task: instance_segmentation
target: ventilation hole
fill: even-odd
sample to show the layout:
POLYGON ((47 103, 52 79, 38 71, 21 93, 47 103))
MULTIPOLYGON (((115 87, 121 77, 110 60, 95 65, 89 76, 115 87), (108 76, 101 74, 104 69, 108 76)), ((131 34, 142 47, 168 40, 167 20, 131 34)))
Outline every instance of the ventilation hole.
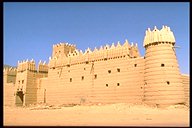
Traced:
POLYGON ((137 67, 137 64, 134 64, 135 67, 137 67))
POLYGON ((168 80, 167 82, 168 86, 170 83, 168 80))
POLYGON ((111 73, 111 70, 108 70, 108 73, 111 73))
POLYGON ((161 63, 161 67, 164 67, 166 65, 162 64, 161 63))
POLYGON ((108 84, 106 84, 106 87, 108 87, 108 84))
POLYGON ((70 82, 72 82, 72 78, 70 78, 70 82))
POLYGON ((96 75, 95 73, 94 78, 97 79, 97 74, 96 75))
POLYGON ((120 68, 117 68, 117 71, 120 72, 120 68))
POLYGON ((86 70, 86 68, 83 69, 86 70))
POLYGON ((120 86, 120 83, 117 83, 117 86, 120 86))
POLYGON ((84 80, 84 76, 83 75, 81 79, 84 80))

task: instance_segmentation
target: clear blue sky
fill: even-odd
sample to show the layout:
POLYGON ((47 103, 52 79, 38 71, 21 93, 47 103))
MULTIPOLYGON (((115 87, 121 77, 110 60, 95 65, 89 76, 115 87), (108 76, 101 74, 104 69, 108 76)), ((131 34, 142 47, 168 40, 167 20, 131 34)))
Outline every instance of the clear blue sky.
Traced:
POLYGON ((176 40, 176 45, 181 47, 180 49, 176 49, 176 53, 179 63, 181 73, 185 73, 189 74, 189 3, 148 3, 128 3, 130 2, 120 3, 63 3, 54 2, 48 3, 23 3, 19 2, 15 3, 11 2, 8 3, 4 2, 4 16, 3 20, 4 34, 3 46, 4 58, 4 64, 8 64, 16 67, 18 60, 34 59, 36 63, 40 60, 46 60, 47 62, 52 53, 52 45, 61 42, 67 42, 72 44, 76 44, 77 48, 83 50, 83 51, 89 47, 93 49, 102 45, 116 43, 120 41, 122 45, 127 38, 129 42, 137 42, 141 55, 144 56, 145 50, 143 47, 143 40, 145 35, 145 31, 149 26, 152 30, 156 25, 160 30, 163 24, 169 26, 174 33, 176 40))

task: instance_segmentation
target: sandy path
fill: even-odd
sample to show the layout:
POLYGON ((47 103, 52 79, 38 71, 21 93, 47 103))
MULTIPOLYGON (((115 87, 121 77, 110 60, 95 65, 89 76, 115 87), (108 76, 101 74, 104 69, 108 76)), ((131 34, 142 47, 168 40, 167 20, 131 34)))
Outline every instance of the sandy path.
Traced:
POLYGON ((154 108, 143 105, 137 105, 133 106, 125 104, 113 104, 115 105, 93 106, 81 106, 67 107, 63 107, 59 109, 51 109, 35 110, 31 110, 31 108, 24 108, 4 107, 4 126, 11 125, 22 125, 29 126, 33 125, 40 126, 53 126, 51 125, 58 126, 83 126, 106 126, 104 125, 111 126, 189 126, 189 109, 184 106, 172 106, 167 108, 161 109, 153 107, 154 108))

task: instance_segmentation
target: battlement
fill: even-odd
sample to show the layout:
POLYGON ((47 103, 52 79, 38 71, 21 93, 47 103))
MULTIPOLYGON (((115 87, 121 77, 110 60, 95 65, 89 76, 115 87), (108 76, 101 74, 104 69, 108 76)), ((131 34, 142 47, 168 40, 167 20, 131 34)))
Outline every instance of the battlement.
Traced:
MULTIPOLYGON (((66 53, 66 56, 59 56, 49 57, 50 63, 49 61, 49 66, 50 68, 60 66, 74 64, 86 63, 92 61, 100 61, 109 59, 113 59, 121 57, 125 57, 134 58, 140 57, 140 54, 138 48, 137 43, 133 44, 132 42, 131 46, 128 41, 129 40, 125 40, 124 44, 122 46, 119 41, 115 47, 115 45, 113 42, 111 46, 110 45, 100 46, 100 48, 96 48, 96 46, 93 51, 89 48, 88 48, 83 52, 82 50, 74 49, 73 51, 69 51, 67 55, 66 53)), ((62 45, 64 45, 63 43, 62 45)))
POLYGON ((76 46, 68 43, 59 43, 55 45, 53 45, 53 50, 52 55, 53 59, 55 57, 59 58, 57 57, 66 57, 69 52, 73 52, 76 48, 76 46))
POLYGON ((175 38, 173 33, 170 29, 170 27, 164 26, 163 26, 161 30, 158 30, 156 27, 156 25, 152 31, 151 31, 149 27, 147 31, 146 29, 146 32, 143 45, 144 47, 150 44, 154 43, 161 42, 165 43, 166 42, 170 43, 175 44, 175 38))
POLYGON ((18 65, 17 72, 21 72, 27 70, 35 72, 39 71, 37 72, 46 72, 47 74, 48 70, 48 66, 44 60, 44 62, 43 64, 40 60, 38 66, 37 70, 36 68, 36 65, 34 60, 32 58, 29 62, 28 58, 27 60, 24 60, 20 62, 18 60, 18 65))
POLYGON ((49 72, 48 71, 48 65, 46 63, 46 61, 45 61, 42 63, 40 59, 38 66, 38 70, 37 68, 38 72, 45 73, 49 72))
POLYGON ((18 68, 8 67, 10 68, 6 67, 8 68, 3 68, 3 73, 5 74, 16 75, 17 69, 18 68))

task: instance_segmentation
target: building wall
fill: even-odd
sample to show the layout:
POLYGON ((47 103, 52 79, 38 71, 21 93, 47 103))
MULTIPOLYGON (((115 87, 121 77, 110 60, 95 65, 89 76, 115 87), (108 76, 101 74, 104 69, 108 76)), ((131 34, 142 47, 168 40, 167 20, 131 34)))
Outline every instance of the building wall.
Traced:
POLYGON ((182 81, 184 88, 185 97, 185 101, 186 105, 189 105, 190 95, 189 94, 190 90, 189 89, 190 86, 189 81, 189 75, 183 74, 180 76, 182 77, 182 81))
POLYGON ((73 103, 77 104, 84 103, 106 103, 125 102, 134 103, 138 102, 142 102, 143 90, 143 80, 144 58, 132 58, 132 59, 127 56, 126 57, 105 60, 86 63, 79 64, 57 68, 53 69, 49 69, 47 86, 46 87, 46 95, 47 103, 54 104, 66 104, 73 103), (119 73, 117 69, 121 69, 119 73), (111 73, 107 72, 111 69, 111 73), (70 78, 72 78, 72 82, 70 82, 70 78), (94 77, 97 75, 97 78, 94 77), (108 83, 108 87, 106 86, 108 83))
POLYGON ((14 103, 15 99, 14 95, 15 93, 14 88, 14 84, 12 83, 6 83, 8 84, 4 84, 3 87, 3 105, 6 106, 14 106, 14 105, 15 101, 14 103))
POLYGON ((172 44, 166 43, 158 43, 160 44, 155 44, 146 48, 146 52, 145 57, 146 57, 145 62, 145 83, 146 81, 145 88, 145 102, 149 104, 170 105, 170 104, 183 103, 184 101, 184 91, 181 77, 177 60, 174 51, 172 47, 172 44))
POLYGON ((16 74, 17 72, 15 68, 14 69, 8 68, 4 68, 3 75, 3 80, 4 84, 11 83, 15 83, 16 78, 16 74))
POLYGON ((48 82, 47 78, 39 78, 41 79, 37 79, 37 103, 45 103, 46 101, 46 87, 48 83, 48 82))

